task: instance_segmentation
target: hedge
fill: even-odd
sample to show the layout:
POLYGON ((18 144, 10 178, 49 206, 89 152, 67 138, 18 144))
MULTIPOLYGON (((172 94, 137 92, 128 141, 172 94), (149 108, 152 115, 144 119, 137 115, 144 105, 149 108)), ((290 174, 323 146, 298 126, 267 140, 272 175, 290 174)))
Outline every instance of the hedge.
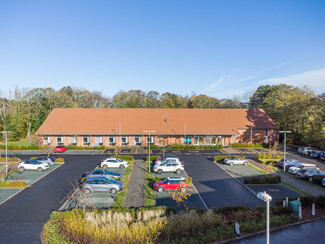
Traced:
POLYGON ((133 163, 134 161, 134 157, 130 155, 121 155, 117 156, 111 156, 111 158, 117 158, 125 161, 129 163, 133 163))
POLYGON ((246 143, 232 143, 234 144, 229 144, 229 147, 232 148, 268 148, 269 146, 269 144, 263 143, 254 143, 250 144, 246 143))
MULTIPOLYGON (((302 205, 302 206, 307 207, 311 207, 313 202, 314 204, 315 202, 315 206, 321 208, 325 208, 325 195, 321 195, 319 196, 304 196, 300 197, 300 201, 302 205)), ((283 204, 283 200, 287 199, 284 197, 283 197, 281 198, 276 199, 276 205, 278 206, 282 206, 283 204)), ((297 200, 297 197, 289 197, 288 200, 290 201, 297 200)))
POLYGON ((279 184, 281 181, 281 177, 279 176, 271 175, 268 175, 264 176, 255 176, 247 178, 244 179, 244 184, 279 184))
MULTIPOLYGON (((152 155, 151 154, 150 159, 152 162, 159 158, 161 158, 161 156, 157 155, 152 155)), ((146 159, 146 161, 149 161, 149 156, 147 156, 146 159)))
POLYGON ((315 184, 322 185, 322 181, 325 177, 325 176, 313 176, 312 179, 313 179, 313 183, 315 184))
POLYGON ((0 187, 25 187, 27 186, 26 182, 22 181, 0 181, 0 187))
MULTIPOLYGON (((42 147, 37 146, 39 145, 31 145, 27 146, 23 145, 7 145, 7 150, 40 150, 44 148, 42 147)), ((1 150, 5 150, 5 145, 1 144, 0 147, 1 150)))
MULTIPOLYGON (((11 157, 7 157, 7 161, 10 162, 18 162, 22 161, 22 160, 16 157, 10 158, 11 157)), ((4 157, 0 157, 0 162, 6 162, 6 158, 4 157)))
POLYGON ((258 154, 257 156, 257 160, 261 160, 259 161, 266 159, 272 159, 279 160, 283 158, 283 156, 279 155, 275 154, 277 155, 267 154, 258 154))
MULTIPOLYGON (((160 150, 164 149, 169 150, 195 150, 199 149, 212 150, 222 149, 224 147, 221 145, 195 145, 177 144, 169 144, 171 145, 162 146, 154 145, 150 145, 150 148, 152 150, 156 150, 160 149, 160 150)), ((146 149, 148 149, 149 148, 147 145, 146 149)))
POLYGON ((232 157, 237 157, 241 159, 245 159, 245 156, 230 155, 218 155, 214 157, 214 161, 221 161, 227 158, 232 157))
POLYGON ((80 146, 72 145, 68 145, 67 148, 69 150, 105 150, 106 148, 106 147, 102 145, 103 146, 80 146))

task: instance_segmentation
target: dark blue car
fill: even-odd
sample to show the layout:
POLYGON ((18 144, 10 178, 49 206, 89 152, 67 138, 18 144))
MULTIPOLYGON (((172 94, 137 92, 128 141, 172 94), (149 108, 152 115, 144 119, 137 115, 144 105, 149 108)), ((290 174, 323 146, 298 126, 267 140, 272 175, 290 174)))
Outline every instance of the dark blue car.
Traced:
POLYGON ((81 176, 84 178, 86 177, 101 176, 107 176, 111 178, 120 178, 121 176, 121 174, 107 170, 103 169, 95 169, 95 170, 88 172, 87 172, 81 176))
MULTIPOLYGON (((292 166, 297 166, 302 163, 303 162, 301 162, 298 160, 290 158, 287 158, 285 164, 286 168, 292 166)), ((277 165, 278 167, 282 167, 283 169, 284 165, 284 159, 280 159, 282 160, 278 161, 277 165)))
POLYGON ((325 153, 324 152, 319 150, 313 150, 315 151, 311 151, 309 155, 311 157, 315 158, 319 158, 321 154, 325 153))

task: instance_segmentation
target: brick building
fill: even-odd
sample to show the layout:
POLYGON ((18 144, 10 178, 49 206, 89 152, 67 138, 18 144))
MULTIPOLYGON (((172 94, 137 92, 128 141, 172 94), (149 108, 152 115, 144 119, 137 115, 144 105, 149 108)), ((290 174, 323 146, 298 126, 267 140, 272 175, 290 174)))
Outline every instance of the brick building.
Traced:
POLYGON ((248 143, 251 141, 254 143, 273 142, 278 139, 278 132, 279 128, 263 110, 259 109, 167 109, 163 108, 155 109, 143 108, 131 109, 127 108, 123 109, 68 108, 55 108, 41 126, 35 134, 40 137, 39 144, 55 146, 60 145, 97 146, 96 145, 112 146, 116 145, 129 146, 143 146, 149 143, 157 145, 164 145, 176 143, 199 145, 214 145, 218 144, 227 145, 231 143, 248 143))

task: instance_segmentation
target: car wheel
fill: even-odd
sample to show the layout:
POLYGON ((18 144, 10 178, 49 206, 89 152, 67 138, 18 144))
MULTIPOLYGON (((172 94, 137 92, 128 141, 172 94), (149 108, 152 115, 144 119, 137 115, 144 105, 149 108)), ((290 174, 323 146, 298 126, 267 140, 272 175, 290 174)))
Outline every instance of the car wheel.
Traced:
POLYGON ((248 162, 246 161, 242 164, 245 166, 249 165, 248 164, 248 162))
POLYGON ((179 190, 183 193, 186 191, 186 187, 183 187, 179 190))
POLYGON ((25 168, 24 167, 20 167, 19 170, 21 172, 25 171, 25 168))
POLYGON ((235 164, 232 162, 230 162, 229 165, 232 166, 235 164))
POLYGON ((311 177, 308 178, 309 182, 313 182, 313 178, 311 177))
POLYGON ((158 187, 157 191, 159 192, 163 192, 164 190, 164 188, 162 187, 158 187))
POLYGON ((37 170, 39 172, 43 171, 44 170, 40 167, 38 167, 37 170))
POLYGON ((105 163, 103 166, 104 169, 107 169, 108 167, 105 163))
POLYGON ((163 173, 163 170, 162 169, 158 169, 157 172, 159 174, 163 173))
POLYGON ((122 164, 118 167, 122 169, 126 167, 124 166, 126 165, 122 164))
POLYGON ((181 172, 180 168, 179 170, 178 168, 176 171, 176 174, 180 174, 181 172))
POLYGON ((116 194, 117 190, 114 188, 113 187, 110 191, 111 194, 116 194))
POLYGON ((84 193, 87 195, 91 193, 91 190, 87 188, 88 189, 85 189, 84 193))

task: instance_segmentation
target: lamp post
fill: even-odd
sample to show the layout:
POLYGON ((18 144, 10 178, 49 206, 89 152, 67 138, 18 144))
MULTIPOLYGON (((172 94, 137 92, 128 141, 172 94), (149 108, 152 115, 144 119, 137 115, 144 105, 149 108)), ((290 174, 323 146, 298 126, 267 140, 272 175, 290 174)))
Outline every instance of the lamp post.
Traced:
POLYGON ((6 154, 5 152, 6 158, 6 174, 8 174, 8 169, 7 154, 7 135, 8 133, 12 133, 12 131, 0 131, 5 134, 5 146, 6 154))
POLYGON ((284 173, 286 169, 286 134, 288 133, 292 133, 292 131, 279 131, 279 133, 283 133, 284 135, 284 156, 283 167, 284 165, 283 169, 284 167, 284 173))
MULTIPOLYGON (((149 173, 150 171, 150 163, 151 165, 150 155, 151 151, 150 153, 150 143, 151 145, 150 140, 149 143, 149 173)), ((152 131, 148 130, 150 131, 144 131, 145 133, 149 133, 149 140, 151 139, 150 134, 151 132, 155 132, 157 131, 152 131)), ((148 144, 148 140, 147 138, 147 142, 148 144)))
POLYGON ((262 201, 266 202, 267 207, 266 210, 266 244, 269 244, 269 231, 270 233, 269 228, 269 208, 270 202, 272 199, 273 198, 269 195, 264 191, 265 192, 259 192, 257 195, 257 196, 260 200, 264 200, 262 201))

